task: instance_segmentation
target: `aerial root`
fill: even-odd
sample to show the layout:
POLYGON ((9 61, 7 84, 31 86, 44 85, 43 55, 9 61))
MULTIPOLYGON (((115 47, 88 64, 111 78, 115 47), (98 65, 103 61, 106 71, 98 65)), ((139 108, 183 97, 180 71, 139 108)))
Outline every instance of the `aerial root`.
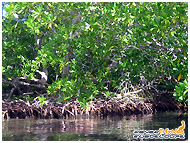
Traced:
POLYGON ((16 118, 40 118, 44 119, 55 118, 59 119, 62 118, 74 117, 81 115, 85 115, 89 116, 90 115, 101 116, 105 117, 108 116, 119 115, 121 116, 133 114, 151 114, 157 111, 163 111, 176 110, 180 107, 174 101, 167 99, 169 100, 165 100, 165 102, 157 100, 158 101, 147 101, 143 102, 139 101, 128 101, 118 100, 112 101, 110 100, 106 101, 100 100, 102 101, 91 101, 87 106, 87 108, 83 109, 81 109, 79 103, 77 102, 69 102, 66 104, 59 104, 55 103, 55 104, 39 106, 40 105, 31 105, 26 103, 22 100, 4 101, 3 100, 2 107, 2 115, 3 119, 16 118))

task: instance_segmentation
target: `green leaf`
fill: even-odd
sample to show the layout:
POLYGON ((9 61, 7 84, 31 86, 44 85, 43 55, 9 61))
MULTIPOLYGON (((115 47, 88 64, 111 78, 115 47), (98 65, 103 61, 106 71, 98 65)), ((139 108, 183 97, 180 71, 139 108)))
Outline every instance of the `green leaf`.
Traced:
POLYGON ((131 30, 127 29, 127 31, 130 32, 128 33, 132 35, 133 33, 131 30))

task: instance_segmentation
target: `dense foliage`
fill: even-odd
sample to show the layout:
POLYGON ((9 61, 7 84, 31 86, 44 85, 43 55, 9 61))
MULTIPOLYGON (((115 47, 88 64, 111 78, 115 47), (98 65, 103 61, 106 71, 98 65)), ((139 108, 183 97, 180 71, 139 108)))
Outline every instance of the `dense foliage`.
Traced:
MULTIPOLYGON (((160 90, 170 92, 174 92, 179 83, 187 80, 188 66, 188 57, 187 53, 188 41, 188 32, 187 13, 188 7, 187 3, 144 3, 91 3, 87 2, 81 3, 61 3, 55 2, 51 3, 41 2, 28 3, 22 2, 12 3, 7 4, 4 8, 7 12, 3 19, 2 27, 3 43, 2 54, 3 62, 2 66, 3 88, 4 92, 9 91, 13 95, 17 93, 24 96, 35 90, 36 92, 29 95, 31 97, 38 93, 45 95, 47 91, 49 97, 60 98, 61 102, 65 102, 73 98, 79 101, 83 105, 97 97, 111 97, 113 93, 120 93, 133 91, 139 89, 145 90, 150 89, 160 90), (45 85, 46 92, 37 91, 41 86, 35 86, 34 83, 23 81, 26 80, 30 81, 39 79, 40 72, 46 75, 47 79, 37 84, 45 85), (26 91, 24 87, 29 86, 26 91), (17 86, 22 85, 22 87, 17 86)), ((187 91, 182 99, 180 94, 180 100, 186 101, 187 97, 187 91)))

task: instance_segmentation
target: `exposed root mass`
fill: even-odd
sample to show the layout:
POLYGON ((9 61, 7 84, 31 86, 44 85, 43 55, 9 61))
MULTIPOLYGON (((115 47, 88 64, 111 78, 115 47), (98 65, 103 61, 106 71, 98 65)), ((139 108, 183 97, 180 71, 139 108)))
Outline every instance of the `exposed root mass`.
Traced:
POLYGON ((90 115, 106 117, 106 116, 121 115, 121 116, 133 114, 151 114, 155 112, 162 111, 170 111, 179 110, 183 108, 180 104, 176 102, 169 98, 161 98, 158 100, 135 100, 137 101, 131 100, 126 101, 122 100, 115 100, 111 99, 107 101, 102 100, 98 101, 93 101, 89 103, 85 109, 81 109, 80 105, 79 103, 75 101, 64 104, 50 103, 46 105, 40 106, 37 104, 27 104, 24 100, 3 101, 2 106, 2 111, 3 119, 16 118, 41 118, 45 119, 56 118, 58 119, 63 118, 74 117, 82 115, 88 116, 90 115))

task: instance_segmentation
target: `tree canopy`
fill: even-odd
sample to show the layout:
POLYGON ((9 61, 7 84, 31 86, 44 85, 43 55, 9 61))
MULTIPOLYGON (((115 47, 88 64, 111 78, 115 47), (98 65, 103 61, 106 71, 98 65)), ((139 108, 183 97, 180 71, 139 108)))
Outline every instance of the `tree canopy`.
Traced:
POLYGON ((78 2, 74 3, 58 2, 35 2, 31 3, 25 2, 10 2, 4 8, 7 13, 3 18, 2 27, 2 61, 3 92, 9 91, 11 97, 15 94, 24 96, 28 95, 33 96, 34 94, 45 95, 51 97, 60 98, 62 103, 74 98, 83 105, 97 97, 106 98, 111 97, 113 93, 117 93, 128 92, 140 89, 147 90, 151 88, 157 90, 161 90, 169 92, 179 92, 176 97, 180 102, 187 100, 187 91, 182 94, 186 89, 175 91, 174 89, 187 80, 188 68, 188 57, 187 53, 188 45, 188 18, 187 14, 188 8, 188 4, 183 2, 169 3, 156 2, 152 3, 141 2, 137 3, 131 2, 111 2, 107 3, 99 2, 78 2), (30 91, 37 91, 30 95, 30 91), (47 77, 43 79, 42 74, 47 77))

